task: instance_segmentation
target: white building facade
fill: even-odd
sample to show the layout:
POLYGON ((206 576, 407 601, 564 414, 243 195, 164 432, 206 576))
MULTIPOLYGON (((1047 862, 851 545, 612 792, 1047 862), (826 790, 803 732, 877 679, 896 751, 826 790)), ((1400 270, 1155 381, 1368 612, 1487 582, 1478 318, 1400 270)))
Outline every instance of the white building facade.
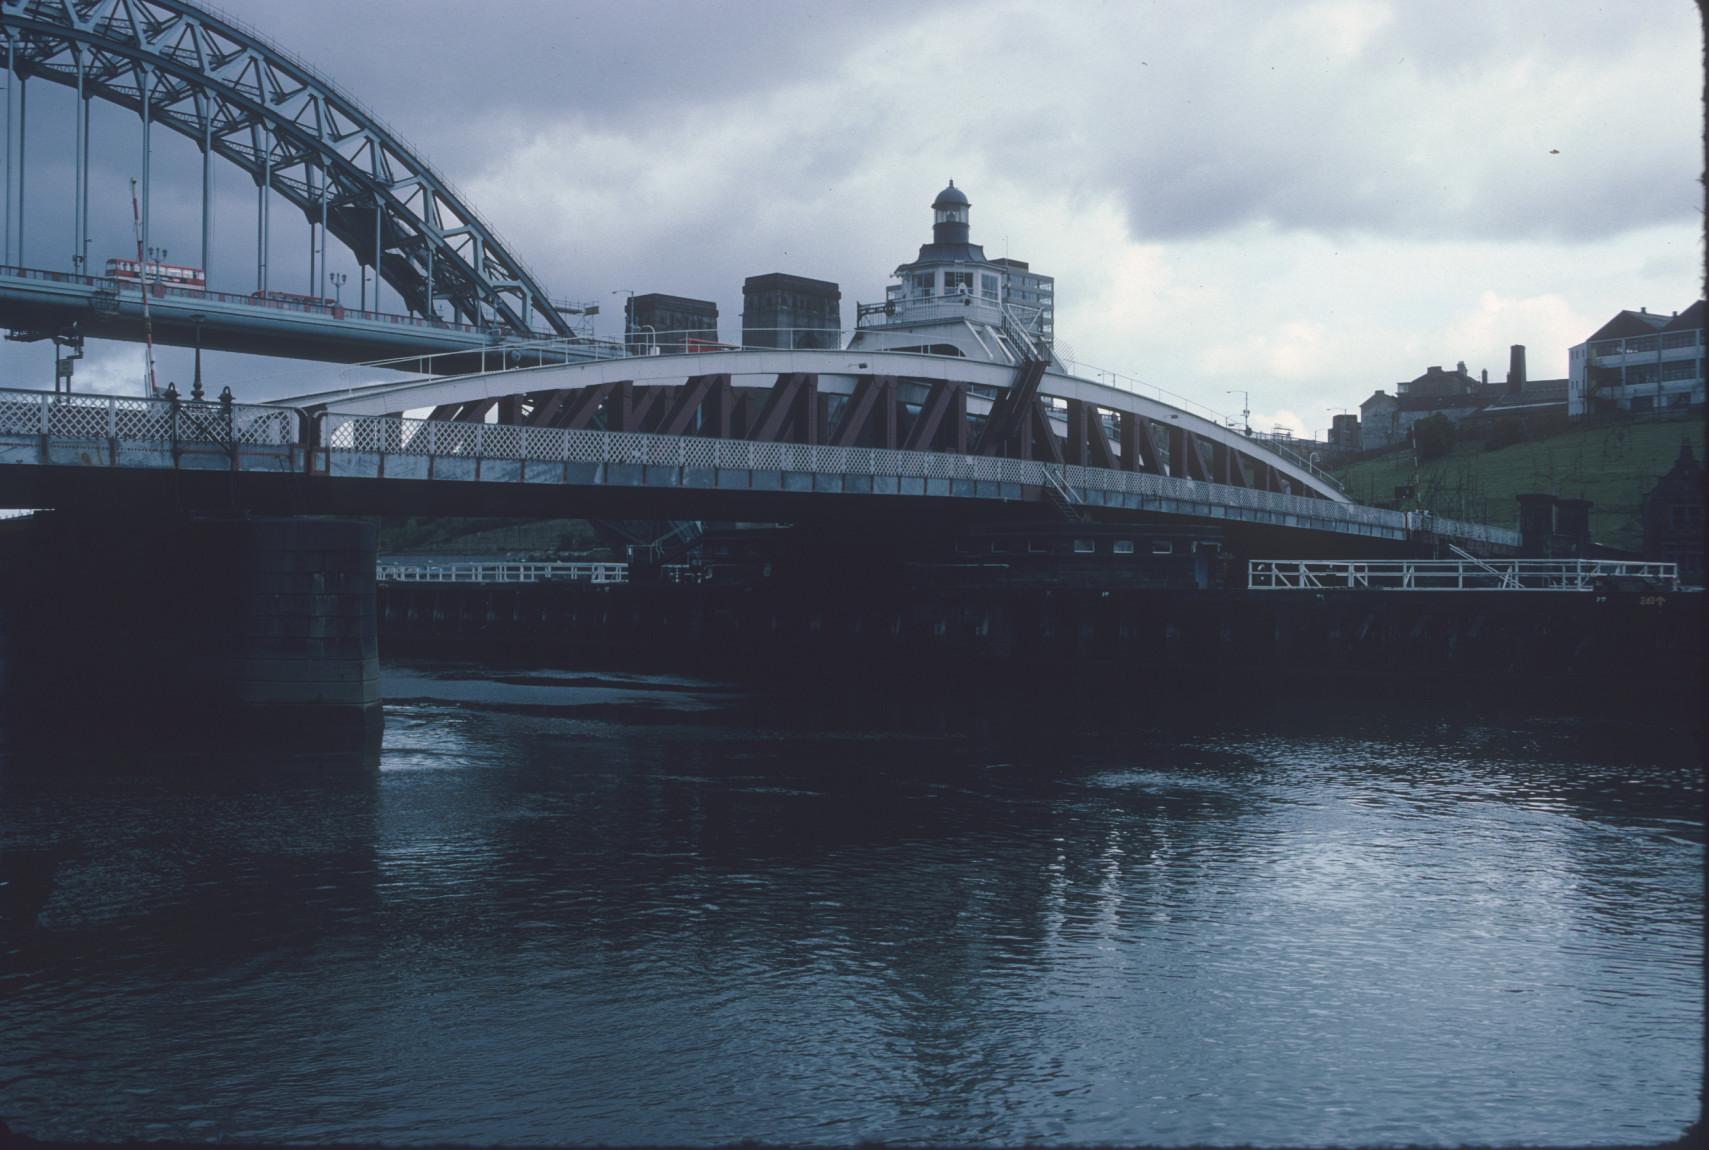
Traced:
POLYGON ((1615 410, 1638 412, 1705 405, 1704 302, 1700 301, 1674 316, 1653 315, 1642 309, 1637 312, 1623 311, 1584 342, 1569 350, 1568 412, 1571 418, 1615 410))

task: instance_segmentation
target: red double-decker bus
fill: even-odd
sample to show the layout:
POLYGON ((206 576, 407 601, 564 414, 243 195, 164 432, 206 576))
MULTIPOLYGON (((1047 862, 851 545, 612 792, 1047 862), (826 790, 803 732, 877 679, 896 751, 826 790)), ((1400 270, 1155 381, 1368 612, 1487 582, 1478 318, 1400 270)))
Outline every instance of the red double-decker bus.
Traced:
MULTIPOLYGON (((155 260, 146 261, 146 280, 151 285, 203 293, 206 289, 205 274, 201 268, 163 263, 155 260)), ((143 273, 143 263, 131 258, 114 258, 108 260, 106 266, 106 277, 123 282, 140 283, 145 277, 143 273)))

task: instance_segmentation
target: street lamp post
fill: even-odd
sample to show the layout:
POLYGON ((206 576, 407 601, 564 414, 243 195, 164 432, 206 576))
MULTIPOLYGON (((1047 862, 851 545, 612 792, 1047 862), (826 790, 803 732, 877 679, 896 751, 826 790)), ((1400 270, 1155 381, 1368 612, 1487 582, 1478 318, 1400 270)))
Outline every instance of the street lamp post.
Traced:
POLYGON ((334 286, 335 292, 335 307, 341 308, 341 288, 348 278, 348 274, 344 272, 332 272, 327 276, 334 286))
POLYGON ((1242 415, 1244 434, 1249 437, 1251 436, 1249 398, 1249 392, 1245 390, 1228 390, 1224 394, 1241 394, 1243 398, 1243 404, 1242 415))

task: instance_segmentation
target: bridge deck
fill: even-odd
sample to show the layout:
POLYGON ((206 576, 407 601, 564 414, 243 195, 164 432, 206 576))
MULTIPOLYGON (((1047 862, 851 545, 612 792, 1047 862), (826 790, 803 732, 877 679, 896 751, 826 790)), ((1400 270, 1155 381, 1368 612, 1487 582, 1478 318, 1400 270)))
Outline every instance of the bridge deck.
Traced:
MULTIPOLYGON (((478 372, 486 367, 580 358, 574 341, 523 343, 500 329, 355 308, 277 293, 268 297, 154 285, 147 305, 154 341, 159 344, 350 363, 409 358, 402 366, 428 372, 478 372)), ((0 266, 0 327, 45 336, 74 329, 87 338, 140 341, 145 333, 141 287, 107 278, 31 268, 0 266)))
POLYGON ((834 500, 874 504, 895 498, 950 502, 966 508, 1048 503, 1053 489, 1093 516, 1162 515, 1397 541, 1428 533, 1490 548, 1515 548, 1517 532, 1351 504, 1133 471, 961 454, 395 418, 306 414, 286 407, 0 391, 0 500, 39 506, 61 505, 60 497, 110 495, 140 473, 228 473, 308 482, 343 510, 382 509, 374 492, 386 491, 386 508, 444 509, 447 490, 480 491, 486 507, 539 507, 522 492, 647 493, 650 508, 721 508, 734 519, 751 507, 757 516, 834 500))

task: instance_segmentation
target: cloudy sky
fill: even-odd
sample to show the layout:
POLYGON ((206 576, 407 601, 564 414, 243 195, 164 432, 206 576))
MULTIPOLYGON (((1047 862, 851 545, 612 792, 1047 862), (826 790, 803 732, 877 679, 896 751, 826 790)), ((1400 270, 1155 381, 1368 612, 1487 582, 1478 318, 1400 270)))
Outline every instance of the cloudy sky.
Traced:
MULTIPOLYGON (((525 0, 482 6, 438 0, 224 0, 223 7, 299 57, 396 127, 514 246, 556 297, 605 302, 604 333, 621 327, 613 291, 658 291, 717 300, 726 339, 739 335, 742 278, 778 270, 839 282, 848 324, 856 301, 880 300, 890 272, 930 236, 930 200, 950 177, 971 196, 973 239, 1057 277, 1059 339, 1080 363, 1120 372, 1233 413, 1249 391, 1254 425, 1321 433, 1332 413, 1437 363, 1505 374, 1510 343, 1526 344, 1533 378, 1566 375, 1566 351, 1622 307, 1680 310, 1703 292, 1702 31, 1690 2, 1335 0, 1320 3, 952 2, 579 3, 525 0)), ((30 264, 69 263, 70 99, 31 86, 30 264)), ((94 255, 121 254, 131 243, 126 175, 135 168, 136 118, 97 108, 94 255)), ((254 287, 254 185, 232 170, 220 175, 211 286, 254 287)), ((195 250, 197 161, 188 143, 158 142, 155 243, 195 250)), ((224 355, 209 364, 242 398, 326 379, 327 368, 224 355)), ((141 352, 118 344, 93 346, 79 385, 134 391, 141 352)), ((275 211, 274 287, 307 277, 307 228, 292 234, 275 211)), ((52 350, 6 344, 0 367, 14 386, 48 386, 52 350)), ((185 352, 162 353, 162 375, 185 375, 185 352)))

